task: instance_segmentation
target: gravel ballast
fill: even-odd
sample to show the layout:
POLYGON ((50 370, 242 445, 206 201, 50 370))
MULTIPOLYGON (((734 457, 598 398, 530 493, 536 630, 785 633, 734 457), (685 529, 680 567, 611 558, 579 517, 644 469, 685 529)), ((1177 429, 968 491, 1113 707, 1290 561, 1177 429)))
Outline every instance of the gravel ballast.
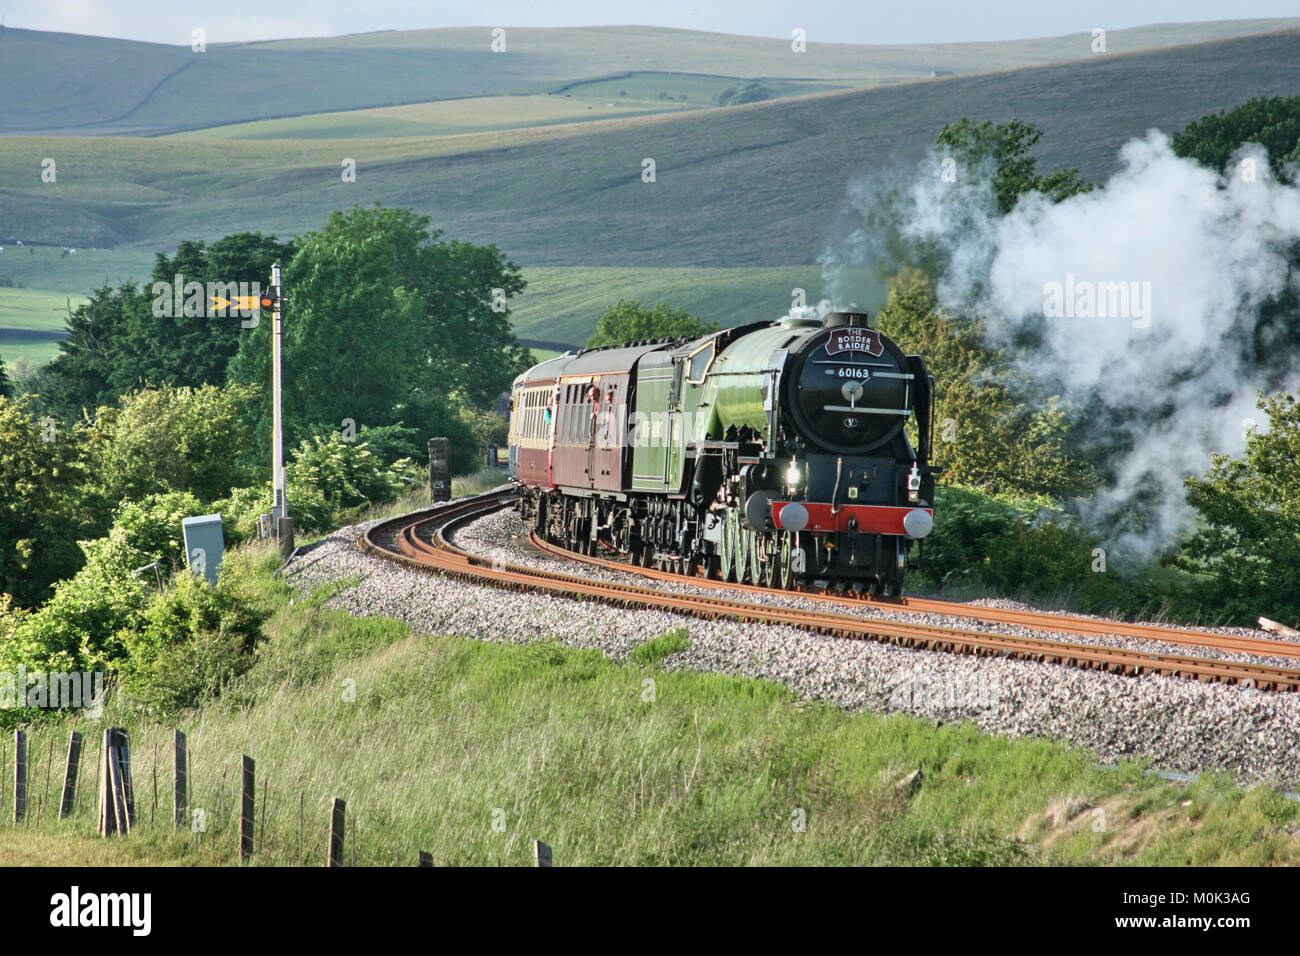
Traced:
MULTIPOLYGON (((297 555, 284 572, 296 587, 307 590, 348 577, 359 582, 331 597, 328 604, 360 616, 385 615, 404 621, 416 632, 522 644, 544 637, 575 648, 597 648, 613 659, 623 659, 635 646, 679 627, 690 632, 690 647, 661 661, 665 669, 692 669, 774 680, 802 695, 845 708, 907 713, 939 722, 971 720, 988 733, 1056 739, 1094 750, 1103 763, 1142 754, 1159 770, 1186 773, 1229 771, 1246 783, 1270 779, 1290 790, 1300 789, 1300 696, 1158 676, 1128 677, 1058 665, 915 650, 875 642, 831 638, 784 626, 710 621, 654 610, 630 610, 593 602, 496 589, 419 572, 359 552, 355 542, 369 524, 340 529, 297 555)), ((453 535, 458 546, 489 558, 678 591, 703 590, 695 584, 654 582, 625 572, 570 565, 526 547, 523 525, 506 509, 469 524, 453 535)), ((1043 636, 1043 632, 934 614, 915 615, 872 607, 834 609, 871 618, 1043 636)), ((1059 640, 1134 645, 1131 638, 1059 634, 1059 640)), ((798 595, 774 594, 764 602, 795 608, 819 605, 798 595)), ((1147 649, 1163 648, 1204 657, 1250 657, 1136 641, 1147 649)), ((754 593, 708 590, 754 603, 754 593)), ((1220 633, 1253 633, 1225 627, 1220 633)), ((1295 660, 1271 661, 1295 667, 1295 660)))

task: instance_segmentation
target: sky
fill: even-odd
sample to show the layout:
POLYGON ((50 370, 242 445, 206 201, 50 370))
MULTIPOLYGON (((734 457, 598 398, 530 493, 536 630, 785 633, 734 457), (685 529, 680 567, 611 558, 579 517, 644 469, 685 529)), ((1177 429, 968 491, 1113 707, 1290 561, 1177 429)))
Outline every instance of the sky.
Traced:
POLYGON ((1154 23, 1298 16, 1300 7, 1295 0, 1096 0, 1086 4, 1056 0, 919 0, 885 3, 868 0, 806 0, 797 3, 766 0, 507 0, 287 0, 0 0, 5 26, 116 37, 189 46, 192 29, 202 26, 213 43, 459 26, 577 26, 634 24, 788 38, 795 27, 806 30, 808 42, 915 43, 1001 40, 1088 32, 1097 27, 1113 30, 1154 23))

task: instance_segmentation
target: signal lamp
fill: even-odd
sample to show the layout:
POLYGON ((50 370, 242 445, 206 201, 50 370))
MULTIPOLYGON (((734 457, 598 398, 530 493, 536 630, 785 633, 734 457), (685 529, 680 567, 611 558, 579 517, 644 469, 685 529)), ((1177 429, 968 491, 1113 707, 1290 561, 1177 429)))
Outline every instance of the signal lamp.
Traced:
POLYGON ((281 290, 279 286, 271 286, 261 293, 259 300, 259 308, 263 310, 271 311, 279 308, 281 299, 281 290))

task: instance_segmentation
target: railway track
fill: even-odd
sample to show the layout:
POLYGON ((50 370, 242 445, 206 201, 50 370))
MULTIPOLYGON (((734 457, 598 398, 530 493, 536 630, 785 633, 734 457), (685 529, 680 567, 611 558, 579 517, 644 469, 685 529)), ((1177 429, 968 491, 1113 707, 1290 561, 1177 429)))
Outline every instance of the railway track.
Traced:
MULTIPOLYGON (((1202 681, 1246 685, 1263 690, 1291 692, 1300 690, 1300 670, 1252 662, 1225 661, 1192 656, 1047 639, 984 633, 952 627, 869 620, 838 612, 784 608, 711 595, 683 594, 495 561, 470 553, 452 543, 447 536, 453 529, 508 505, 515 496, 507 490, 478 496, 380 522, 359 538, 358 546, 363 552, 425 572, 511 589, 549 592, 560 596, 593 599, 623 607, 665 610, 703 618, 786 625, 834 637, 872 640, 911 648, 1023 659, 1131 675, 1154 673, 1202 681)), ((561 551, 565 557, 582 557, 561 551)))
MULTIPOLYGON (((908 597, 881 600, 862 596, 849 597, 830 592, 796 590, 782 592, 834 605, 875 608, 903 613, 934 614, 971 619, 986 623, 1016 625, 1049 632, 1082 635, 1112 635, 1192 647, 1210 648, 1226 652, 1300 660, 1300 644, 1260 637, 1221 634, 1163 626, 1101 620, 1064 614, 979 607, 953 601, 908 597)), ((544 540, 532 531, 529 542, 543 552, 575 561, 658 580, 682 582, 704 587, 763 594, 770 589, 748 584, 729 583, 697 575, 687 575, 569 551, 544 540)))

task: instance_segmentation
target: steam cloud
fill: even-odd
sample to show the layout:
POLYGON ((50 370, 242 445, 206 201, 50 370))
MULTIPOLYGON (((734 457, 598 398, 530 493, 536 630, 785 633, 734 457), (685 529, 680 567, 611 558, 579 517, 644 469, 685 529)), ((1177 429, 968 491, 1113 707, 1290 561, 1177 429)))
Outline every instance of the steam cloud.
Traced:
MULTIPOLYGON (((1269 382, 1259 378, 1242 358, 1243 343, 1254 330, 1261 304, 1287 287, 1286 248, 1300 239, 1300 186, 1275 180, 1261 148, 1243 148, 1224 177, 1173 153, 1165 135, 1153 131, 1121 148, 1121 167, 1103 187, 1056 204, 1030 193, 1006 216, 998 212, 988 170, 956 170, 956 181, 945 181, 941 157, 930 155, 903 191, 901 234, 940 248, 948 264, 937 291, 945 309, 983 314, 990 344, 1000 345, 1031 323, 1042 342, 1017 368, 1044 395, 1059 395, 1082 408, 1102 409, 1099 417, 1131 439, 1131 451, 1115 465, 1115 482, 1084 505, 1085 516, 1098 517, 1140 499, 1147 526, 1124 528, 1113 543, 1119 550, 1145 554, 1168 542, 1188 521, 1183 476, 1206 471, 1213 452, 1236 454, 1244 448, 1246 429, 1263 416, 1256 408, 1257 391, 1296 387, 1295 365, 1269 382), (1173 410, 1167 418, 1151 414, 1161 407, 1173 410)), ((884 252, 876 231, 865 227, 831 246, 821 258, 832 298, 844 297, 835 280, 840 265, 879 262, 884 252)), ((881 214, 879 181, 862 181, 850 187, 850 203, 870 221, 881 214)))

